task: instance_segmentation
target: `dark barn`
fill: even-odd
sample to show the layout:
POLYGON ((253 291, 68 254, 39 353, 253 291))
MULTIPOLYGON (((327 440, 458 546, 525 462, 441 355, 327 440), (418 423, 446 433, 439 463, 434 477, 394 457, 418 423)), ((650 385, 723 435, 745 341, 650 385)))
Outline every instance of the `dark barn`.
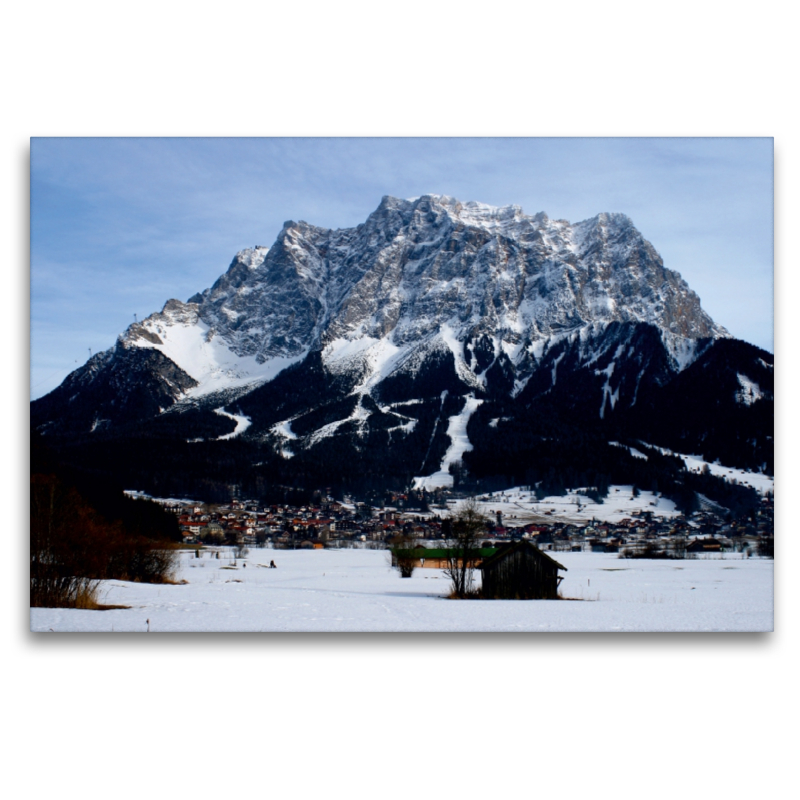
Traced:
POLYGON ((558 586, 563 578, 558 576, 558 570, 567 570, 528 540, 520 540, 499 549, 495 555, 487 559, 481 564, 483 596, 488 599, 556 599, 558 595, 558 586))

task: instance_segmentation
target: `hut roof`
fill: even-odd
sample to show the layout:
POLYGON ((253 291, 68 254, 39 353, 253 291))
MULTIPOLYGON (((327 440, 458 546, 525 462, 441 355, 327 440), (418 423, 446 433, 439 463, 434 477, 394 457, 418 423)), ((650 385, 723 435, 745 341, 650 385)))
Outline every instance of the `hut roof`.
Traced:
POLYGON ((510 543, 499 548, 495 554, 483 561, 479 568, 482 570, 492 566, 510 554, 520 549, 529 548, 538 557, 543 558, 553 563, 559 569, 566 571, 569 570, 540 549, 532 541, 523 539, 510 543))

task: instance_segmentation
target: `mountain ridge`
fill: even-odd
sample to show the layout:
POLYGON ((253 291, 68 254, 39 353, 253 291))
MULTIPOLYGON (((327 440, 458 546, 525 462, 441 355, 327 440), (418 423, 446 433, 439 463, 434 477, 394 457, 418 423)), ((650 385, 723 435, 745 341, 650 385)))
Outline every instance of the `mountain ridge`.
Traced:
MULTIPOLYGON (((533 407, 547 407, 565 425, 634 436, 636 425, 653 433, 636 404, 670 416, 661 398, 682 374, 703 358, 724 376, 724 408, 747 407, 736 425, 755 426, 758 444, 734 456, 750 465, 772 463, 764 413, 772 402, 772 380, 758 363, 772 363, 772 355, 754 348, 719 348, 718 342, 735 339, 703 311, 698 297, 623 214, 605 212, 575 224, 540 213, 528 216, 517 206, 494 207, 436 194, 403 201, 386 195, 373 213, 357 227, 334 230, 287 221, 271 246, 241 249, 217 281, 185 302, 174 299, 121 334, 115 346, 72 373, 57 390, 32 404, 32 425, 47 434, 99 441, 98 436, 166 435, 180 441, 218 443, 225 436, 248 442, 271 463, 318 476, 344 453, 373 470, 369 447, 397 454, 396 480, 422 479, 431 469, 446 486, 449 465, 465 460, 479 474, 471 442, 500 436, 505 416, 542 426, 544 418, 533 407), (231 414, 251 421, 237 429, 231 414)), ((693 438, 687 440, 679 423, 664 423, 672 438, 653 442, 669 447, 675 439, 702 448, 703 427, 714 421, 689 409, 693 438)))
MULTIPOLYGON (((217 336, 240 362, 240 373, 267 380, 275 373, 244 362, 253 357, 259 366, 271 359, 299 360, 314 348, 326 349, 334 362, 339 349, 353 350, 351 342, 388 339, 396 346, 419 344, 447 323, 457 340, 465 343, 486 334, 497 337, 512 360, 535 348, 537 343, 596 321, 653 322, 668 335, 681 339, 730 335, 703 312, 698 299, 677 273, 665 269, 659 256, 624 214, 601 214, 580 223, 552 222, 543 212, 527 217, 516 205, 499 208, 426 195, 412 202, 385 196, 377 210, 360 227, 332 230, 287 221, 273 246, 242 249, 222 276, 210 287, 184 303, 172 299, 157 313, 128 328, 122 339, 140 346, 159 345, 164 332, 162 324, 201 323, 208 342, 217 336)), ((186 371, 202 384, 204 378, 187 366, 186 371)), ((171 357, 182 367, 176 348, 171 357)))

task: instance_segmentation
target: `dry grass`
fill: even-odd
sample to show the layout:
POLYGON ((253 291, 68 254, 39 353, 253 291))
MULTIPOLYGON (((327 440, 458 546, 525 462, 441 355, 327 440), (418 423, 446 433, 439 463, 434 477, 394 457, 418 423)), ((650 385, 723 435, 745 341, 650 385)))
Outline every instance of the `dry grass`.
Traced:
POLYGON ((72 600, 71 607, 79 609, 96 609, 98 606, 97 598, 99 589, 99 582, 95 581, 81 581, 78 585, 71 600, 72 600))
POLYGON ((480 589, 474 589, 462 594, 452 591, 446 597, 446 599, 455 600, 480 600, 485 599, 480 589))

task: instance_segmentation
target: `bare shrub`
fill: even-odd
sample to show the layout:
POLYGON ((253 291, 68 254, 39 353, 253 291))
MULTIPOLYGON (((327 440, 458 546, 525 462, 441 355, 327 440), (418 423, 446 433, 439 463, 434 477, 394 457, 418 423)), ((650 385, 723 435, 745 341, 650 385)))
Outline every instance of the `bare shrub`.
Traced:
POLYGON ((457 599, 461 600, 468 599, 466 600, 475 599, 485 599, 481 589, 477 589, 473 588, 463 594, 459 594, 452 590, 447 596, 446 599, 457 599))
POLYGON ((761 537, 758 539, 757 548, 758 554, 763 557, 774 559, 774 537, 761 537))
POLYGON ((416 545, 415 540, 411 537, 400 535, 391 540, 391 562, 393 567, 399 571, 401 578, 411 578, 416 567, 417 558, 414 552, 416 545))
POLYGON ((685 557, 685 548, 683 555, 676 555, 674 550, 668 551, 661 546, 656 542, 649 541, 640 547, 634 547, 624 548, 620 553, 619 558, 632 559, 654 559, 658 560, 682 558, 685 557))
POLYGON ((141 536, 134 539, 122 539, 117 542, 117 552, 111 562, 106 576, 137 582, 156 583, 164 583, 173 581, 178 561, 178 552, 172 548, 160 547, 156 543, 141 536))

